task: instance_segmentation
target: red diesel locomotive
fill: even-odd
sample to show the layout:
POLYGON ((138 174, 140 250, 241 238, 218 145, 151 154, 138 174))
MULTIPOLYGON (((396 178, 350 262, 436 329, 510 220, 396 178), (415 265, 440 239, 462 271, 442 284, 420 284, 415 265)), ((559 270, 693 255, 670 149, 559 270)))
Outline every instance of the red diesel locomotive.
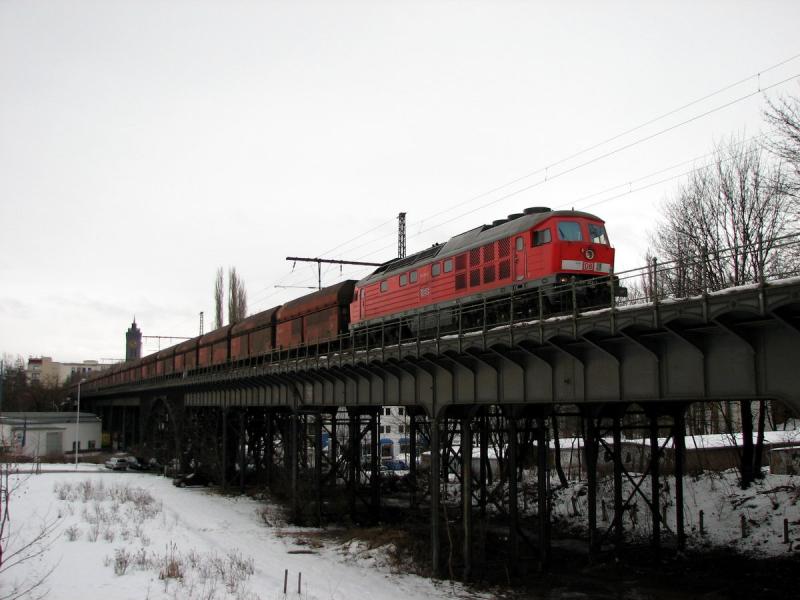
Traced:
MULTIPOLYGON (((416 254, 385 263, 359 282, 347 280, 251 316, 233 326, 229 325, 138 360, 120 364, 92 378, 101 385, 123 384, 159 376, 181 376, 194 370, 265 357, 291 348, 333 341, 343 334, 359 335, 378 324, 394 323, 395 333, 402 334, 405 329, 422 334, 453 323, 458 308, 483 305, 495 299, 514 298, 514 316, 558 309, 574 301, 585 306, 598 306, 610 302, 611 294, 626 295, 613 276, 614 254, 601 219, 593 214, 575 211, 552 211, 546 208, 531 208, 492 224, 480 226, 416 254)), ((507 318, 498 307, 495 314, 487 315, 485 309, 478 318, 489 322, 507 318)), ((461 325, 468 319, 460 313, 461 325)), ((509 306, 498 301, 496 307, 509 306)))
MULTIPOLYGON (((350 328, 355 329, 387 320, 458 304, 462 305, 519 293, 523 299, 515 311, 530 310, 538 300, 534 294, 524 294, 525 290, 542 289, 549 308, 558 307, 567 299, 557 286, 574 281, 582 282, 576 289, 580 305, 596 305, 610 300, 614 254, 601 219, 592 214, 574 211, 552 211, 546 208, 530 208, 525 211, 463 233, 446 242, 405 258, 388 262, 357 284, 350 312, 350 328)), ((615 286, 616 295, 624 295, 624 289, 615 286)))

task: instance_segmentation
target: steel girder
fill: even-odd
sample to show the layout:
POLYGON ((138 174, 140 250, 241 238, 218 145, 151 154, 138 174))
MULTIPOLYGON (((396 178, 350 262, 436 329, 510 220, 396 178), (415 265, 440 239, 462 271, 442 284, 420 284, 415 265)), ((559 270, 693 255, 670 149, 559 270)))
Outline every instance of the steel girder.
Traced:
POLYGON ((315 407, 397 405, 419 406, 432 416, 444 406, 470 404, 552 404, 684 402, 777 399, 800 411, 800 343, 800 281, 793 280, 656 304, 636 305, 501 327, 482 332, 387 346, 367 353, 345 351, 220 372, 86 392, 87 399, 107 405, 165 391, 185 394, 187 405, 315 407))

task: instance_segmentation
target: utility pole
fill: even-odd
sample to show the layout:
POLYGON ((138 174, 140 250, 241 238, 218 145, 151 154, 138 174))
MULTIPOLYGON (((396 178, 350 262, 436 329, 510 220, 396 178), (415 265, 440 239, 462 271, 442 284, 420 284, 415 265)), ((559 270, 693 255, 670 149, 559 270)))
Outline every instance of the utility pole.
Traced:
POLYGON ((2 406, 4 387, 5 376, 4 369, 4 361, 0 358, 0 413, 2 410, 2 406))
POLYGON ((398 258, 406 258, 406 212, 400 212, 398 216, 398 258))
POLYGON ((321 289, 321 264, 324 263, 344 265, 373 266, 381 266, 383 263, 352 261, 333 259, 314 258, 302 257, 286 257, 286 261, 303 262, 316 262, 318 266, 318 289, 321 289))

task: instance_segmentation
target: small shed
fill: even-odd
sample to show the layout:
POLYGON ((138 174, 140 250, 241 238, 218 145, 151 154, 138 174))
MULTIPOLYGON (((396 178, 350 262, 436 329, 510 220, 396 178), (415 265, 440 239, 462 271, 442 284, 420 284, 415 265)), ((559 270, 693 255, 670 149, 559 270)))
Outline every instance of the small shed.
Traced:
POLYGON ((50 457, 54 459, 62 459, 66 454, 75 452, 76 441, 79 453, 90 453, 99 449, 101 444, 101 419, 92 413, 58 412, 5 412, 0 415, 0 452, 32 458, 50 457))

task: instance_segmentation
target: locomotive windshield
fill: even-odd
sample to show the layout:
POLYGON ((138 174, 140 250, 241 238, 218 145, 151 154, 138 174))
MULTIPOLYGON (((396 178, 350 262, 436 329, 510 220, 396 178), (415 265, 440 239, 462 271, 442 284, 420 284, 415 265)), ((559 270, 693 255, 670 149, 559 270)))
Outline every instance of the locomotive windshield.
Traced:
POLYGON ((589 236, 592 243, 600 244, 604 245, 608 245, 608 240, 603 225, 590 223, 588 225, 589 236))
POLYGON ((579 223, 572 221, 562 221, 558 223, 558 235, 560 240, 565 241, 582 241, 582 236, 581 227, 579 223))

